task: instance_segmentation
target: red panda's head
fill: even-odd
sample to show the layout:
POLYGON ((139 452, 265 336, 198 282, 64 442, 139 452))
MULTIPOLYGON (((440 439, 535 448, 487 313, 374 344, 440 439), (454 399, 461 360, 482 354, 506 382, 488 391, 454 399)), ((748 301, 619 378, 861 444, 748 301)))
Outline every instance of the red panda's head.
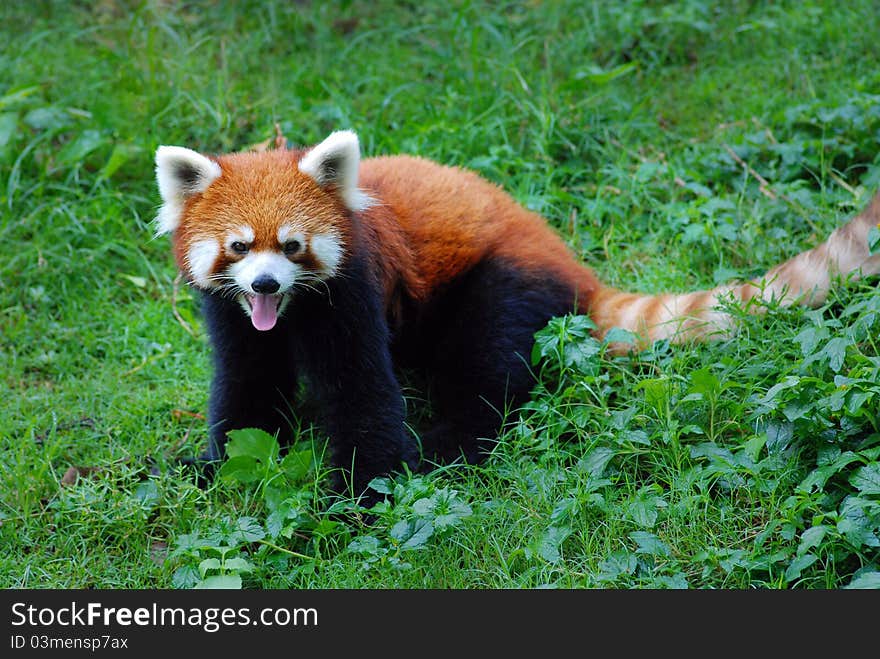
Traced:
POLYGON ((349 213, 367 208, 372 200, 358 188, 359 146, 356 134, 350 131, 338 131, 308 151, 279 150, 208 157, 183 147, 159 146, 156 155, 156 175, 163 204, 156 219, 158 234, 172 233, 177 265, 195 287, 236 298, 258 331, 272 329, 298 287, 309 287, 336 274, 346 257, 350 231, 349 213))

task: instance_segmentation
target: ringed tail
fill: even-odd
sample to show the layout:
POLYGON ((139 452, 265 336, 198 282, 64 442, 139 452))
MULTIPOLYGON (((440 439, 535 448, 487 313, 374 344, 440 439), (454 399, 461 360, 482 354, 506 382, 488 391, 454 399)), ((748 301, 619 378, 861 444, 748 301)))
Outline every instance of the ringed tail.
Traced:
POLYGON ((597 326, 596 334, 602 337, 614 326, 631 331, 642 341, 648 343, 661 339, 669 339, 674 342, 728 338, 736 330, 734 318, 719 306, 725 298, 741 304, 751 313, 760 313, 765 307, 760 304, 748 304, 751 300, 776 301, 784 306, 799 304, 811 307, 818 307, 826 300, 833 278, 840 277, 860 278, 880 273, 880 254, 871 255, 869 248, 869 231, 880 223, 880 194, 877 194, 863 211, 831 233, 825 242, 774 267, 758 280, 724 285, 708 290, 680 294, 664 293, 653 295, 625 292, 610 288, 602 288, 595 293, 589 313, 597 326))

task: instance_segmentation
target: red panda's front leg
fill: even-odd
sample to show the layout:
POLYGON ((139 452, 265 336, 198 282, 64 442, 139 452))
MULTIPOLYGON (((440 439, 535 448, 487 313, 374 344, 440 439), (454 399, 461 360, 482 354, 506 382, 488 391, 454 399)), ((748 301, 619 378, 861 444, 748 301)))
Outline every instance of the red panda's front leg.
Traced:
POLYGON ((364 263, 356 259, 346 265, 340 276, 329 280, 326 287, 301 293, 291 304, 291 319, 298 363, 306 379, 308 391, 317 405, 323 426, 330 438, 334 465, 337 469, 334 480, 337 491, 364 497, 367 505, 377 498, 366 489, 372 479, 398 470, 405 464, 414 469, 419 460, 417 444, 404 425, 405 408, 402 392, 394 372, 390 350, 390 336, 380 293, 368 273, 364 263))
POLYGON ((283 321, 275 332, 256 332, 236 301, 213 294, 204 294, 201 305, 212 347, 214 367, 208 409, 209 435, 208 449, 199 459, 210 472, 223 457, 228 431, 245 428, 258 428, 277 436, 283 445, 290 439, 290 423, 287 417, 297 388, 298 376, 289 339, 285 334, 283 321))

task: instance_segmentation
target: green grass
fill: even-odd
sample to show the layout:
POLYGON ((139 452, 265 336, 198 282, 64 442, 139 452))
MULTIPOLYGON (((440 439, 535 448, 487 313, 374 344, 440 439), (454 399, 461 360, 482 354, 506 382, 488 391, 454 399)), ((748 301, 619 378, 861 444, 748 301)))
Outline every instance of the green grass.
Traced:
POLYGON ((875 2, 583 2, 538 3, 112 3, 3 3, 0 16, 0 370, 5 388, 0 420, 0 587, 188 587, 211 575, 252 587, 578 587, 830 588, 880 583, 880 358, 876 339, 880 309, 874 281, 843 287, 818 311, 772 309, 765 316, 745 318, 737 339, 712 345, 672 347, 662 343, 636 356, 612 357, 575 318, 554 321, 542 336, 535 396, 485 464, 376 483, 394 495, 369 524, 326 508, 320 434, 306 428, 295 459, 278 462, 272 442, 251 438, 265 477, 243 484, 230 477, 202 491, 174 470, 148 478, 144 455, 166 465, 203 444, 210 354, 194 299, 185 288, 177 289, 167 239, 153 239, 151 222, 158 206, 151 155, 158 144, 179 144, 210 152, 239 149, 270 137, 276 120, 292 141, 311 144, 337 128, 356 128, 367 154, 412 153, 475 169, 545 216, 609 284, 637 290, 691 289, 758 272, 818 241, 867 201, 880 182, 880 83, 875 2), (766 191, 730 157, 729 148, 770 182, 766 191), (70 486, 60 482, 70 466, 96 468, 70 486))

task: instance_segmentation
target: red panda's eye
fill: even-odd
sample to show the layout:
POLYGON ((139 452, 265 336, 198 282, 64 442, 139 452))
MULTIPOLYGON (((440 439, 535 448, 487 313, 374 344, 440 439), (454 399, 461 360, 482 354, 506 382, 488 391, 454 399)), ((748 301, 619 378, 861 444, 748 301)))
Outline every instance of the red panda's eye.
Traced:
POLYGON ((289 256, 294 255, 300 252, 302 248, 302 244, 297 240, 290 240, 284 244, 283 249, 284 253, 289 256))
POLYGON ((231 243, 230 247, 232 251, 238 254, 244 254, 248 252, 249 248, 247 244, 241 241, 235 241, 231 243))

